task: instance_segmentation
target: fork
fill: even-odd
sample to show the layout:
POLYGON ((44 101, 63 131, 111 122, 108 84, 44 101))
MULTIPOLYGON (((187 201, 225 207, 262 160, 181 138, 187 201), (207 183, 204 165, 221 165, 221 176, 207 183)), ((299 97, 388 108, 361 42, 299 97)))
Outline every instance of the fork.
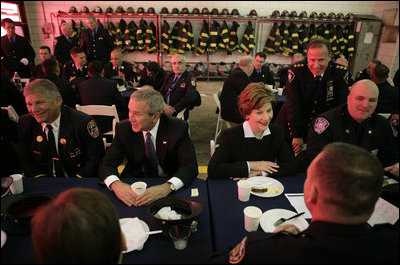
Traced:
POLYGON ((283 223, 287 221, 295 218, 300 216, 304 214, 306 212, 302 212, 300 213, 299 213, 291 217, 287 218, 281 218, 277 220, 274 224, 275 227, 277 227, 283 223))

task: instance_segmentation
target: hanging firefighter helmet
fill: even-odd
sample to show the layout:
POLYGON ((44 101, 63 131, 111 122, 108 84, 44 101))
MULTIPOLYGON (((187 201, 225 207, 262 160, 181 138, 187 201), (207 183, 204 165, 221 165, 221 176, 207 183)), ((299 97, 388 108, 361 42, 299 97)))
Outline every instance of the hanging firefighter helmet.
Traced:
POLYGON ((310 18, 318 18, 318 14, 317 13, 313 11, 310 15, 310 18))
POLYGON ((284 10, 281 14, 280 16, 283 17, 289 17, 289 12, 286 10, 284 10))
POLYGON ((81 9, 81 13, 89 13, 90 12, 88 7, 87 6, 83 6, 81 9))
POLYGON ((162 8, 160 13, 163 14, 169 14, 169 11, 167 7, 164 7, 162 8))
POLYGON ((298 16, 296 11, 291 11, 291 14, 290 12, 289 17, 297 17, 298 16))
POLYGON ((353 19, 355 19, 355 15, 351 13, 347 13, 349 14, 346 14, 345 19, 355 20, 353 19))
POLYGON ((252 9, 249 14, 249 16, 257 16, 257 13, 255 9, 252 9))
POLYGON ((189 8, 184 7, 184 9, 183 7, 180 13, 183 14, 189 14, 190 13, 188 9, 189 8))
POLYGON ((200 10, 198 8, 194 8, 192 11, 192 14, 200 14, 200 10))
POLYGON ((206 8, 203 8, 201 13, 204 14, 209 14, 209 12, 208 8, 204 7, 206 8))
POLYGON ((95 13, 103 13, 103 11, 101 7, 100 6, 96 6, 93 11, 95 13))
POLYGON ((331 11, 328 15, 328 18, 335 19, 336 18, 336 14, 332 12, 331 11))
POLYGON ((321 18, 326 18, 327 16, 325 12, 321 12, 318 17, 321 18))
POLYGON ((344 19, 344 14, 343 13, 339 13, 335 16, 339 19, 344 19))
POLYGON ((126 11, 128 13, 135 13, 134 8, 132 7, 128 7, 126 11))
POLYGON ((221 12, 222 15, 229 15, 229 10, 226 8, 224 8, 221 12))
POLYGON ((147 13, 151 14, 155 14, 155 9, 153 7, 149 7, 147 11, 147 13))
POLYGON ((141 14, 145 13, 145 11, 143 7, 139 7, 137 10, 138 15, 139 14, 141 14))
POLYGON ((174 14, 179 14, 179 9, 177 8, 173 8, 171 13, 174 14))
POLYGON ((114 13, 113 8, 112 7, 108 7, 105 12, 106 13, 114 13))
POLYGON ((302 11, 299 16, 299 17, 303 18, 307 18, 307 12, 306 11, 302 11))
POLYGON ((219 13, 218 9, 217 8, 213 8, 211 12, 211 14, 216 15, 220 14, 219 13))
POLYGON ((118 6, 116 10, 116 13, 125 13, 125 11, 123 7, 122 6, 118 6))
POLYGON ((77 7, 72 6, 70 7, 68 12, 71 13, 78 13, 77 9, 75 8, 77 7))
POLYGON ((272 17, 276 18, 280 16, 280 11, 276 10, 275 9, 271 15, 271 17, 272 17))
POLYGON ((240 15, 238 9, 234 9, 231 11, 231 15, 240 15))

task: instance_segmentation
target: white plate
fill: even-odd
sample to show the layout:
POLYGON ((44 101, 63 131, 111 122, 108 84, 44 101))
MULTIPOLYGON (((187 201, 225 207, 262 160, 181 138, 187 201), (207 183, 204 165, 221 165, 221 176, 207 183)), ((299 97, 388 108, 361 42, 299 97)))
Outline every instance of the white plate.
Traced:
MULTIPOLYGON (((121 218, 119 220, 121 228, 122 232, 124 233, 127 245, 127 250, 122 253, 127 253, 132 251, 136 249, 137 246, 130 244, 130 240, 127 239, 129 238, 133 238, 137 235, 135 235, 133 230, 132 229, 126 230, 127 229, 122 229, 124 227, 123 225, 135 218, 121 218)), ((146 233, 150 231, 149 227, 145 221, 139 219, 146 233)), ((149 235, 146 234, 146 237, 143 243, 144 244, 149 236, 149 235)), ((139 248, 137 249, 139 250, 143 249, 141 248, 143 247, 139 248)))
POLYGON ((251 191, 251 194, 262 197, 274 197, 278 196, 283 193, 284 189, 283 185, 277 180, 272 178, 260 176, 255 176, 257 177, 252 177, 247 179, 252 185, 256 185, 264 187, 268 187, 266 188, 270 189, 266 192, 255 192, 251 191), (275 192, 271 189, 275 189, 277 188, 280 190, 277 192, 275 192))
POLYGON ((2 230, 1 231, 1 249, 3 247, 7 239, 7 237, 6 233, 2 230))
MULTIPOLYGON (((273 232, 276 228, 274 225, 275 222, 281 218, 288 218, 295 215, 297 213, 286 209, 273 209, 265 212, 263 214, 260 219, 260 225, 264 232, 273 232)), ((299 228, 300 232, 306 229, 309 225, 307 221, 301 216, 298 217, 287 221, 282 224, 292 224, 299 228)))

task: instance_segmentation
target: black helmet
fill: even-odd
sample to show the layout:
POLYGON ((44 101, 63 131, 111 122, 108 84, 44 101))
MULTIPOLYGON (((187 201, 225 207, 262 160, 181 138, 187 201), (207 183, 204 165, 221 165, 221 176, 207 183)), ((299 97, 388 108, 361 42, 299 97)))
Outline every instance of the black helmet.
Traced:
POLYGON ((257 16, 257 13, 255 9, 252 9, 249 14, 249 16, 257 16))
POLYGON ((353 19, 355 19, 355 15, 351 13, 347 13, 349 14, 346 14, 345 19, 355 20, 353 19))
POLYGON ((229 10, 226 8, 224 8, 221 12, 222 15, 229 15, 229 10))
POLYGON ((313 11, 310 15, 310 18, 317 18, 318 16, 318 14, 317 13, 313 11))
POLYGON ((200 10, 198 8, 194 8, 192 11, 192 14, 200 14, 200 10))
POLYGON ((81 13, 89 13, 90 12, 87 6, 83 6, 81 9, 81 13))
POLYGON ((105 12, 106 13, 114 13, 113 8, 112 7, 108 7, 105 12))
POLYGON ((126 11, 128 13, 135 13, 134 8, 132 7, 128 7, 126 11))
POLYGON ((286 10, 284 10, 281 14, 280 16, 283 17, 289 17, 289 12, 286 10))
POLYGON ((171 13, 174 14, 179 14, 179 9, 177 8, 173 8, 171 13))
POLYGON ((77 9, 75 8, 77 7, 72 6, 70 7, 68 12, 71 13, 78 13, 77 9))
POLYGON ((234 9, 231 11, 231 15, 240 15, 238 9, 234 9))
POLYGON ((102 8, 100 6, 96 6, 93 11, 95 13, 103 13, 102 8))
POLYGON ((211 14, 216 15, 220 14, 219 13, 218 9, 217 8, 213 8, 211 12, 211 14))
POLYGON ((321 18, 326 18, 327 16, 325 12, 321 12, 318 17, 321 18))
POLYGON ((275 18, 280 16, 280 11, 276 10, 275 9, 271 15, 271 17, 274 17, 275 18))
POLYGON ((344 14, 343 13, 339 13, 335 16, 339 19, 344 19, 344 14))
POLYGON ((145 13, 145 11, 143 7, 139 7, 137 10, 137 13, 140 14, 145 13))
POLYGON ((147 11, 147 13, 151 14, 155 14, 155 9, 153 7, 149 7, 147 11))
POLYGON ((299 17, 303 18, 307 18, 307 12, 306 11, 302 11, 299 16, 299 17))
POLYGON ((118 6, 116 10, 116 13, 125 13, 125 11, 123 7, 122 6, 118 6))
POLYGON ((160 14, 169 14, 169 11, 167 7, 163 7, 160 12, 160 14))
POLYGON ((297 17, 298 16, 296 11, 292 11, 289 15, 289 17, 297 17))
POLYGON ((335 19, 336 18, 336 14, 332 12, 331 11, 328 15, 328 18, 335 19))
POLYGON ((209 12, 208 8, 204 7, 206 8, 203 8, 201 13, 204 14, 209 14, 209 12))
POLYGON ((184 7, 184 9, 183 7, 180 13, 183 14, 189 14, 190 13, 188 9, 189 8, 184 7))

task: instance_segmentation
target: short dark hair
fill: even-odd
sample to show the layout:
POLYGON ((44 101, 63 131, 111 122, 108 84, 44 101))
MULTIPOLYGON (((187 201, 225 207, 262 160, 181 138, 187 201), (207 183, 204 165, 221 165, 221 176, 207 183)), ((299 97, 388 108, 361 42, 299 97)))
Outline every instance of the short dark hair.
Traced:
POLYGON ((159 73, 161 71, 161 67, 160 66, 157 62, 152 61, 148 63, 147 66, 147 70, 153 73, 159 73))
POLYGON ((6 18, 1 21, 1 26, 4 27, 5 27, 5 23, 11 23, 15 24, 15 23, 12 19, 8 18, 6 18))
POLYGON ((265 59, 267 58, 267 55, 263 52, 259 52, 254 56, 257 57, 258 56, 265 59))
POLYGON ((51 53, 51 51, 49 47, 47 46, 42 46, 38 49, 40 50, 41 49, 47 49, 48 51, 50 55, 51 53))
POLYGON ((315 180, 319 183, 324 201, 333 206, 344 215, 349 217, 371 215, 374 209, 376 201, 380 196, 384 172, 381 164, 378 158, 366 150, 360 147, 346 143, 336 142, 325 146, 319 156, 314 159, 316 173, 315 180))
POLYGON ((90 62, 88 66, 88 73, 92 76, 100 75, 104 67, 103 63, 97 60, 90 62))
POLYGON ((241 114, 244 118, 251 113, 252 110, 261 108, 264 104, 270 102, 273 108, 276 105, 277 101, 275 96, 271 90, 265 88, 265 85, 260 83, 249 83, 246 87, 241 93, 238 97, 238 107, 241 114))
POLYGON ((370 61, 377 65, 381 64, 381 61, 377 59, 373 59, 370 61))
POLYGON ((76 54, 82 53, 84 52, 81 48, 77 47, 73 47, 70 52, 71 57, 72 56, 76 54))
POLYGON ((315 39, 311 40, 307 47, 307 53, 310 48, 315 48, 324 46, 327 47, 329 55, 331 52, 331 45, 329 41, 329 40, 324 39, 320 38, 317 39, 315 39))
POLYGON ((390 70, 389 69, 387 66, 381 63, 378 63, 374 68, 372 72, 374 76, 380 80, 386 80, 384 79, 388 78, 390 70))
POLYGON ((57 66, 58 64, 57 60, 53 59, 54 58, 50 58, 43 61, 42 66, 43 72, 46 74, 52 73, 56 73, 57 66))
POLYGON ((118 215, 114 206, 106 196, 95 190, 84 188, 72 188, 61 193, 55 199, 45 206, 38 210, 31 222, 32 228, 32 240, 37 260, 41 263, 50 263, 54 264, 65 263, 73 264, 82 263, 102 264, 105 263, 118 263, 122 247, 122 243, 121 232, 118 215))

